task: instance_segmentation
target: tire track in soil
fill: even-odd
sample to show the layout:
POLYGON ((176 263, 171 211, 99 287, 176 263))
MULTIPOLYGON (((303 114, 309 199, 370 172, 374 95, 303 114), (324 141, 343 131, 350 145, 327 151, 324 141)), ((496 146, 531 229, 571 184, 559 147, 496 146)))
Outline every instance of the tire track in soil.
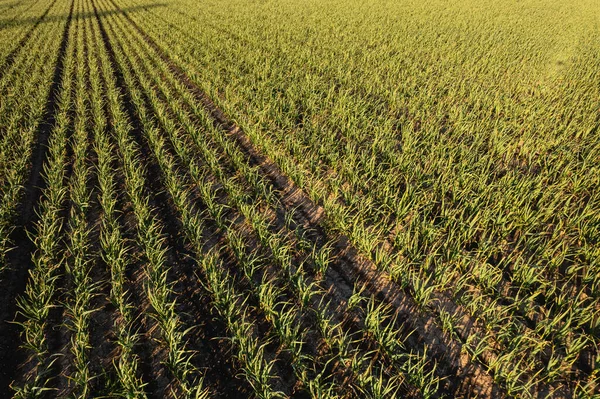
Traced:
MULTIPOLYGON (((10 385, 15 378, 18 366, 24 361, 24 354, 19 350, 20 340, 20 329, 18 325, 10 322, 16 317, 17 321, 21 321, 16 315, 17 308, 16 299, 24 292, 27 281, 27 274, 33 265, 32 256, 35 250, 35 245, 29 233, 39 218, 35 211, 46 183, 41 175, 44 166, 47 162, 47 147, 50 135, 54 127, 59 106, 60 87, 62 82, 68 41, 74 6, 74 0, 72 0, 69 13, 62 36, 53 73, 52 82, 41 121, 36 131, 37 141, 32 152, 30 161, 31 167, 30 174, 25 185, 22 200, 17 209, 19 214, 16 226, 8 239, 17 246, 7 253, 7 263, 14 266, 10 268, 3 284, 7 288, 0 293, 0 319, 2 323, 0 327, 0 397, 10 397, 11 390, 10 385)), ((45 12, 46 16, 51 7, 45 12)))
MULTIPOLYGON (((493 398, 505 396, 503 390, 495 384, 492 378, 481 365, 471 360, 469 356, 462 354, 462 345, 446 335, 437 326, 434 317, 422 314, 417 319, 413 316, 420 313, 414 300, 395 284, 390 281, 388 276, 377 270, 375 265, 360 256, 357 250, 352 247, 347 237, 341 236, 336 243, 334 253, 342 262, 335 267, 337 272, 350 283, 354 281, 364 282, 370 292, 384 302, 392 304, 397 310, 399 318, 407 321, 418 335, 417 341, 426 343, 435 357, 453 371, 450 375, 457 377, 457 381, 448 381, 452 386, 451 390, 462 395, 474 395, 493 398)), ((215 124, 229 134, 249 157, 251 163, 259 166, 264 175, 271 181, 281 194, 282 202, 289 209, 300 210, 302 223, 311 226, 322 235, 326 236, 325 230, 321 225, 324 219, 324 209, 313 203, 307 195, 279 170, 278 166, 257 151, 241 128, 229 119, 214 103, 159 46, 125 11, 121 10, 123 15, 165 62, 174 73, 213 117, 215 124)), ((113 0, 109 0, 116 9, 120 9, 113 0)))
MULTIPOLYGON (((26 43, 30 38, 38 26, 45 18, 56 2, 58 0, 52 0, 50 5, 29 30, 18 42, 14 49, 6 56, 0 65, 0 79, 2 79, 4 75, 10 68, 13 64, 17 55, 26 43)), ((71 15, 69 14, 69 20, 71 15)))

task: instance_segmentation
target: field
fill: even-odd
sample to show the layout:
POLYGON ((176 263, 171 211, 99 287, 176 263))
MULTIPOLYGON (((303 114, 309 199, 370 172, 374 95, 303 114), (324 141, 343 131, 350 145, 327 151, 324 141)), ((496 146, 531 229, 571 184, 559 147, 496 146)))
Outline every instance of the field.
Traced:
POLYGON ((599 1, 519 0, 430 0, 0 0, 0 398, 439 398, 600 398, 600 5, 599 1))

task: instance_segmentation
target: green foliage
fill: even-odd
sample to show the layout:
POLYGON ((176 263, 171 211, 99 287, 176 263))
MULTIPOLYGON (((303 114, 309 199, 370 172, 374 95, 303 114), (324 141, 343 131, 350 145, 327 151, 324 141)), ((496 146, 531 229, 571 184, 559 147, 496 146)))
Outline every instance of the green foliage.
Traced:
POLYGON ((154 397, 152 376, 161 375, 166 397, 207 398, 217 393, 203 371, 208 370, 192 334, 214 318, 222 324, 234 371, 259 398, 287 397, 300 392, 314 398, 440 397, 465 388, 457 375, 470 375, 474 389, 493 389, 509 397, 595 397, 599 386, 600 310, 600 179, 598 134, 599 5, 591 0, 569 2, 532 0, 483 3, 476 1, 306 1, 170 0, 157 5, 150 0, 75 0, 65 54, 57 54, 71 4, 68 0, 0 4, 7 17, 0 22, 0 280, 24 265, 8 264, 6 254, 23 243, 11 242, 31 166, 51 87, 53 67, 63 61, 56 109, 41 172, 43 184, 33 223, 23 226, 34 244, 26 289, 16 298, 22 349, 28 354, 28 373, 14 383, 15 397, 154 397), (92 342, 94 316, 104 309, 110 305, 111 369, 96 364, 92 342), (211 314, 190 324, 180 285, 192 285, 208 299, 211 314), (183 277, 177 262, 184 259, 195 267, 196 275, 183 277), (394 289, 405 297, 410 309, 395 308, 394 289), (57 349, 52 331, 66 338, 57 349), (157 349, 150 357, 141 347, 145 345, 157 349), (457 359, 443 353, 450 346, 457 359))

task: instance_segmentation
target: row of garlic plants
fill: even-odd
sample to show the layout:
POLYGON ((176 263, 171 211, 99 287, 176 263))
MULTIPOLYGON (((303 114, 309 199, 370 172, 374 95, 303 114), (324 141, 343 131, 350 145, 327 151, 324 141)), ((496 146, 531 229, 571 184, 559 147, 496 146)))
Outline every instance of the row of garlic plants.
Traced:
MULTIPOLYGON (((161 94, 165 99, 165 103, 161 105, 157 94, 153 93, 151 83, 145 82, 138 71, 139 82, 144 88, 157 118, 168 133, 173 147, 188 170, 217 226, 226 232, 226 239, 240 262, 248 280, 253 287, 262 309, 278 331, 280 339, 291 353, 293 359, 297 360, 301 353, 301 337, 297 336, 298 332, 290 328, 290 322, 299 317, 284 305, 278 312, 273 306, 276 302, 278 290, 284 291, 289 286, 294 293, 301 312, 319 290, 318 281, 308 282, 302 267, 297 268, 292 263, 291 255, 293 244, 285 242, 272 233, 266 217, 259 212, 260 201, 253 206, 249 205, 247 195, 230 180, 219 181, 233 203, 222 205, 215 200, 219 195, 201 173, 202 168, 194 162, 193 152, 189 152, 190 144, 185 142, 184 135, 178 134, 176 124, 168 118, 170 113, 175 113, 186 128, 185 133, 194 138, 204 157, 215 175, 220 177, 224 174, 219 164, 224 159, 217 160, 205 144, 205 139, 198 140, 198 129, 193 129, 189 116, 178 107, 177 99, 157 76, 155 72, 151 73, 146 60, 133 54, 140 54, 142 49, 137 48, 128 55, 133 58, 138 58, 139 69, 145 68, 149 78, 154 80, 156 86, 161 88, 161 94), (239 209, 244 218, 250 222, 263 246, 269 249, 269 254, 285 273, 285 281, 277 281, 282 278, 272 277, 270 281, 265 281, 266 274, 256 272, 270 267, 260 257, 244 249, 244 238, 238 235, 224 220, 229 207, 239 209), (284 328, 279 327, 278 319, 288 320, 284 328)), ((390 383, 387 387, 380 382, 376 371, 367 374, 355 373, 363 391, 371 397, 380 397, 399 388, 390 383)), ((360 358, 358 353, 350 349, 348 341, 332 339, 339 352, 347 356, 344 360, 355 365, 357 371, 365 368, 369 357, 364 355, 360 362, 356 360, 360 358)), ((263 182, 245 161, 237 149, 237 157, 233 157, 235 164, 250 182, 263 182)), ((174 167, 163 152, 159 152, 155 156, 167 164, 161 166, 167 177, 171 176, 174 167)), ((314 381, 306 380, 306 367, 301 362, 299 367, 295 367, 298 377, 303 379, 305 386, 316 386, 314 381)), ((204 129, 212 129, 215 137, 222 138, 222 134, 213 126, 204 113, 200 112, 205 124, 204 129)), ((434 391, 435 381, 428 381, 425 375, 422 388, 424 392, 434 391)), ((314 309, 320 320, 329 321, 325 307, 314 309)), ((177 181, 169 180, 164 184, 176 191, 178 186, 177 181)), ((131 35, 131 30, 123 29, 119 37, 126 38, 131 35)), ((253 186, 256 192, 268 192, 264 186, 259 187, 253 186)), ((335 330, 338 338, 341 330, 325 327, 328 334, 335 330)), ((152 67, 162 62, 154 56, 152 67)), ((234 146, 226 145, 230 155, 234 146)), ((154 131, 153 126, 148 126, 146 131, 154 131)), ((162 74, 168 73, 163 65, 162 74)), ((320 387, 316 392, 325 392, 320 387)), ((151 135, 150 139, 160 140, 151 135)), ((150 51, 146 44, 145 52, 150 51)), ((137 82, 130 82, 131 87, 137 82)), ((270 194, 267 198, 274 199, 270 194)))
MULTIPOLYGON (((493 186, 482 191, 487 178, 468 180, 465 187, 444 188, 461 181, 460 176, 448 175, 423 186, 426 176, 420 168, 411 172, 405 166, 412 158, 394 158, 393 150, 387 151, 386 162, 377 162, 373 156, 385 153, 386 148, 375 148, 381 151, 361 152, 365 146, 356 133, 340 138, 339 134, 287 134, 294 126, 286 125, 275 127, 274 121, 284 121, 294 117, 294 112, 283 113, 283 107, 273 107, 253 91, 253 98, 243 97, 255 70, 267 74, 273 71, 258 67, 265 61, 251 52, 225 52, 221 40, 214 40, 212 29, 218 30, 233 47, 241 42, 260 48, 260 36, 241 36, 197 21, 169 11, 150 11, 144 19, 131 16, 159 42, 168 42, 171 49, 188 64, 189 75, 205 88, 224 109, 235 115, 255 143, 318 202, 324 204, 332 230, 347 234, 358 248, 394 279, 409 288, 424 307, 435 307, 440 292, 466 308, 474 319, 483 319, 487 328, 476 337, 460 337, 472 354, 479 358, 482 352, 497 354, 485 357, 488 368, 514 392, 527 391, 537 384, 552 383, 571 371, 583 350, 595 352, 595 321, 594 289, 593 264, 577 268, 584 272, 582 285, 573 285, 573 279, 557 274, 548 276, 544 269, 530 266, 540 255, 539 244, 543 243, 549 251, 558 243, 558 230, 551 240, 531 237, 563 203, 548 201, 549 196, 534 196, 540 192, 539 183, 523 181, 521 171, 508 171, 497 183, 506 189, 498 190, 493 186), (515 241, 525 251, 502 254, 502 262, 496 265, 494 244, 515 228, 522 229, 515 241), (519 209, 497 223, 488 223, 493 211, 489 204, 505 204, 506 209, 519 209), (207 76, 212 68, 221 68, 215 79, 226 78, 232 82, 228 89, 217 93, 207 76), (259 102, 264 116, 266 109, 278 113, 272 117, 263 117, 259 124, 243 113, 259 102), (466 209, 462 198, 474 189, 478 194, 479 206, 466 209), (545 204, 541 213, 525 204, 534 197, 545 204), (449 199, 438 202, 433 194, 443 192, 455 193, 449 199), (577 291, 562 295, 557 289, 564 283, 577 291), (165 26, 170 26, 169 37, 156 35, 165 26), (389 232, 394 232, 391 252, 384 244, 390 241, 389 232), (395 179, 398 175, 407 177, 400 187, 395 179), (404 163, 395 168, 390 162, 401 159, 404 163), (463 247, 470 248, 476 240, 479 245, 465 253, 463 247), (497 192, 506 194, 504 200, 496 200, 497 192), (575 307, 566 297, 576 297, 575 307), (453 231, 449 236, 442 231, 453 231), (548 358, 548 347, 553 354, 548 358), (504 300, 507 295, 516 298, 504 300)), ((573 217, 560 221, 565 230, 580 225, 590 232, 595 199, 585 209, 573 208, 573 202, 565 203, 573 217)), ((416 137, 408 134, 409 142, 403 147, 416 155, 432 136, 416 137)), ((441 145, 435 149, 461 149, 455 135, 436 139, 441 145)), ((469 164, 489 171, 495 165, 485 158, 469 160, 469 164)), ((448 156, 436 153, 437 161, 428 168, 446 168, 448 156)), ((510 146, 509 136, 499 134, 495 142, 498 146, 510 146)), ((259 81, 253 80, 251 86, 267 89, 271 81, 263 78, 259 81)), ((583 242, 584 259, 593 259, 593 249, 583 242)), ((466 156, 479 157, 477 151, 470 151, 449 159, 466 160, 466 156)), ((330 117, 321 128, 342 126, 330 117)), ((361 106, 360 97, 350 95, 347 101, 361 106)), ((276 51, 276 60, 288 60, 287 53, 276 51)), ((315 87, 287 91, 296 96, 315 87)), ((307 81, 291 78, 282 84, 307 81)), ((291 73, 304 73, 302 68, 292 68, 291 73)), ((560 189, 562 182, 552 187, 560 189)))

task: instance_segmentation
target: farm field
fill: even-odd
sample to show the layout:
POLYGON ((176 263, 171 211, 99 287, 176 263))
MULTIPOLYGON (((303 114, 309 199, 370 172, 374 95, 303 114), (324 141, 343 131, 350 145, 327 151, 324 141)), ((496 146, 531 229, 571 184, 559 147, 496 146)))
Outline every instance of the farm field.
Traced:
POLYGON ((600 398, 600 3, 596 0, 420 1, 416 0, 0 0, 0 398, 600 398))

